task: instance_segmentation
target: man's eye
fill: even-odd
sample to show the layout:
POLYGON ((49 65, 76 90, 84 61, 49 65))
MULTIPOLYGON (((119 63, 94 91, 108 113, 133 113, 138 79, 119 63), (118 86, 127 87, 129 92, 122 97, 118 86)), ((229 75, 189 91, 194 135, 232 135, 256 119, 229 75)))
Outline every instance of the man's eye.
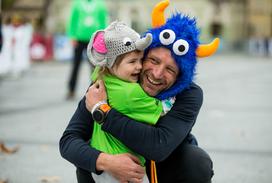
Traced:
POLYGON ((150 63, 156 64, 159 62, 155 59, 151 57, 147 58, 152 62, 150 63))
POLYGON ((170 74, 175 75, 176 75, 176 71, 170 68, 167 69, 170 74))

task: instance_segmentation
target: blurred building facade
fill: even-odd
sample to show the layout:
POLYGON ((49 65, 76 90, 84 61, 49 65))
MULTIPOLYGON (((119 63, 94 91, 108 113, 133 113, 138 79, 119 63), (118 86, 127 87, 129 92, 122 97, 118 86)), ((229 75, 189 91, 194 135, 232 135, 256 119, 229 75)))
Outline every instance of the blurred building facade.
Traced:
MULTIPOLYGON (((201 29, 201 41, 206 42, 210 41, 213 37, 217 36, 222 39, 222 50, 236 50, 243 51, 247 49, 250 41, 255 40, 267 39, 268 40, 272 38, 272 0, 196 0, 192 1, 186 0, 171 0, 171 2, 165 13, 167 18, 168 16, 177 10, 189 15, 197 18, 198 24, 201 29)), ((5 19, 15 12, 23 14, 31 19, 34 24, 37 23, 37 20, 42 20, 40 23, 45 26, 42 30, 52 33, 65 33, 66 22, 69 15, 71 0, 62 1, 58 0, 1 0, 4 1, 13 1, 13 4, 8 7, 3 9, 2 14, 4 19, 5 19)), ((110 21, 117 19, 123 21, 141 33, 151 26, 151 19, 150 15, 153 7, 160 0, 105 0, 110 13, 110 21)))

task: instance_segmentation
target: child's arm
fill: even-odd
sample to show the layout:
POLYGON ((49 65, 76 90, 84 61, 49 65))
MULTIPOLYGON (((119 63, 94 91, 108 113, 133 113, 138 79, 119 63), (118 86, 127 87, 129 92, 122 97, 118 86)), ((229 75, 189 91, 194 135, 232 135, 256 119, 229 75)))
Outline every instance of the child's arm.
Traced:
POLYGON ((128 84, 120 87, 125 87, 123 88, 117 89, 112 92, 110 99, 110 105, 117 110, 127 116, 135 120, 146 123, 154 125, 158 120, 162 113, 162 105, 161 101, 150 96, 146 94, 140 86, 139 84, 135 83, 130 83, 128 84))

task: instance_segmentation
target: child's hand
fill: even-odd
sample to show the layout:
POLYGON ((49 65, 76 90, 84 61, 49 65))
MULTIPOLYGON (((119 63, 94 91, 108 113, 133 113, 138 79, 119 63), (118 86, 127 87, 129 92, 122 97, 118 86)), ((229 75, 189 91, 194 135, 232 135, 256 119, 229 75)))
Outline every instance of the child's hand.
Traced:
POLYGON ((86 94, 85 93, 86 99, 86 108, 87 108, 90 113, 95 104, 101 101, 107 101, 107 95, 104 83, 102 80, 98 80, 90 87, 89 88, 86 94))

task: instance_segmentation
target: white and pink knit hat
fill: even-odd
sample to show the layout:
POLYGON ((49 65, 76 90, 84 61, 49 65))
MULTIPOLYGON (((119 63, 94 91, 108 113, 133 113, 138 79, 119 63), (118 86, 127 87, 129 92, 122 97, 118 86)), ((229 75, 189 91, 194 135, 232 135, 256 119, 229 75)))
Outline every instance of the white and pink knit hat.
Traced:
POLYGON ((88 57, 91 63, 95 66, 107 66, 109 69, 113 65, 115 61, 117 56, 136 50, 142 51, 150 45, 152 41, 152 36, 148 34, 144 38, 140 38, 140 35, 135 31, 122 22, 114 21, 104 30, 99 30, 93 34, 88 45, 87 52, 88 57))

